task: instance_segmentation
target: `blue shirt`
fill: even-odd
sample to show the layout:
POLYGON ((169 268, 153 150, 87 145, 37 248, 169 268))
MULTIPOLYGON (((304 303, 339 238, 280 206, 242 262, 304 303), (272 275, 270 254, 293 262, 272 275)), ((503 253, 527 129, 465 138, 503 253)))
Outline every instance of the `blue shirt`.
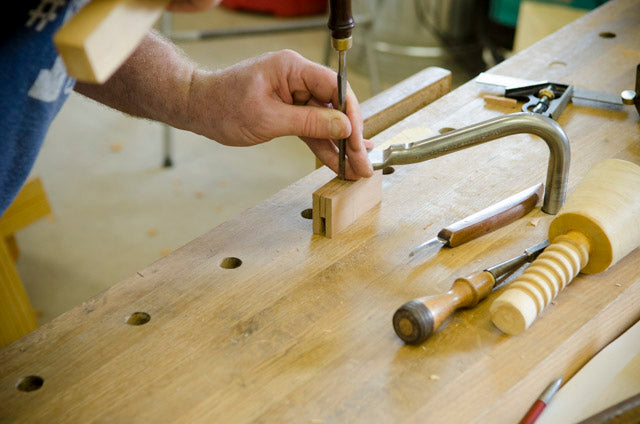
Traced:
POLYGON ((64 65, 53 44, 53 36, 59 27, 87 2, 87 0, 34 0, 12 3, 15 12, 8 12, 14 17, 4 29, 0 49, 0 216, 4 213, 21 188, 30 172, 52 120, 57 114, 73 88, 75 80, 67 75, 64 65))

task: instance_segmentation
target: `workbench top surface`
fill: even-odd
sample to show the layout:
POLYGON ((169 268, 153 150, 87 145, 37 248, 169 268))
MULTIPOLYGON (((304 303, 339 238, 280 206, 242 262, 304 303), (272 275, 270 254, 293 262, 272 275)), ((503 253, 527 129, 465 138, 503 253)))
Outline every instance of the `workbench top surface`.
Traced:
MULTIPOLYGON (((490 322, 489 307, 497 292, 473 309, 458 312, 435 335, 420 346, 406 346, 394 333, 390 319, 397 308, 410 299, 447 290, 454 279, 518 255, 526 248, 545 239, 551 217, 538 209, 511 225, 455 249, 440 251, 435 257, 409 260, 408 252, 448 224, 545 179, 549 151, 545 143, 535 136, 514 135, 423 163, 398 167, 383 179, 383 202, 332 239, 312 235, 312 222, 300 213, 311 207, 312 193, 334 176, 324 167, 0 351, 0 422, 142 421, 147 422, 419 422, 424 423, 517 422, 551 379, 561 375, 569 379, 590 357, 640 318, 640 248, 604 273, 578 277, 524 334, 514 337, 505 336, 490 322), (45 380, 41 389, 26 393, 15 388, 18 379, 33 374, 45 380), (133 312, 146 312, 152 319, 142 326, 125 323, 133 312), (230 257, 243 261, 237 268, 222 268, 221 263, 230 257)), ((533 80, 548 80, 616 94, 633 87, 640 56, 640 4, 635 0, 614 0, 493 68, 490 73, 533 80)), ((585 104, 570 104, 559 119, 572 144, 568 194, 591 166, 605 158, 616 157, 640 164, 640 124, 634 107, 595 108, 585 104)), ((424 125, 436 131, 446 127, 461 128, 508 112, 485 107, 481 87, 472 81, 374 137, 378 144, 408 128, 424 125)))

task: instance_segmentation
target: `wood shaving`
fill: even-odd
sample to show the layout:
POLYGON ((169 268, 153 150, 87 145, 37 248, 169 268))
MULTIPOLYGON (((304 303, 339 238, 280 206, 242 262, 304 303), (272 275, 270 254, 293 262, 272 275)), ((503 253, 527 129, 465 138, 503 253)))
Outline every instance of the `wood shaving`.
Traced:
POLYGON ((171 254, 171 249, 167 248, 163 248, 160 253, 163 256, 165 256, 169 254, 170 252, 171 254))
POLYGON ((200 190, 197 190, 195 194, 196 198, 203 198, 204 196, 204 191, 200 190))
POLYGON ((540 218, 533 218, 535 219, 531 219, 528 223, 529 226, 536 227, 538 224, 540 220, 540 218))
POLYGON ((441 378, 437 375, 433 374, 429 376, 429 379, 432 380, 438 380, 441 378))
POLYGON ((147 231, 147 235, 150 237, 153 237, 157 235, 157 229, 153 228, 149 228, 147 231))
POLYGON ((110 148, 111 150, 111 152, 118 152, 122 150, 123 146, 124 145, 120 142, 116 142, 116 143, 111 144, 110 148))
POLYGON ((620 287, 623 285, 619 283, 616 283, 615 286, 620 287))

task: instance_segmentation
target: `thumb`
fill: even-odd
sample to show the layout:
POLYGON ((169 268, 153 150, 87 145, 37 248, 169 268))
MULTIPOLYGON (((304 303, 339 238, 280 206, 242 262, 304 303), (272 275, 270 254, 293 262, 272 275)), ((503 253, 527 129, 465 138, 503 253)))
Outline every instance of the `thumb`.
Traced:
POLYGON ((349 137, 352 130, 351 123, 346 115, 336 110, 324 107, 310 106, 298 106, 294 105, 280 104, 277 109, 279 126, 281 127, 278 135, 295 135, 301 137, 305 137, 319 139, 340 139, 349 137))

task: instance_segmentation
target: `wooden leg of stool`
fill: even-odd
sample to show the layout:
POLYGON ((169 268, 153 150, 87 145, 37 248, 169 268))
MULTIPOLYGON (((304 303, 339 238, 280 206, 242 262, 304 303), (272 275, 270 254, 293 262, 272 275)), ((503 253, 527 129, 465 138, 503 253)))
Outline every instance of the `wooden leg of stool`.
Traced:
POLYGON ((16 235, 11 235, 6 238, 6 243, 12 259, 13 259, 14 263, 18 260, 20 253, 15 236, 16 235))
POLYGON ((37 325, 35 316, 17 271, 9 248, 6 239, 0 240, 0 349, 10 343, 35 329, 37 325))

